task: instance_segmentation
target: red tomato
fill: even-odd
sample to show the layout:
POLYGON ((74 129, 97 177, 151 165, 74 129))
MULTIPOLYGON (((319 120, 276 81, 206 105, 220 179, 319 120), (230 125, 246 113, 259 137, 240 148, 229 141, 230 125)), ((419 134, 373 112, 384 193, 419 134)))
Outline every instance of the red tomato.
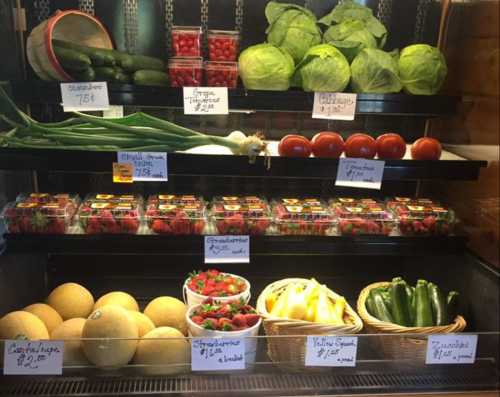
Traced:
POLYGON ((411 155, 413 159, 418 160, 438 160, 441 156, 442 148, 440 143, 437 139, 426 137, 422 137, 424 138, 420 138, 414 142, 411 148, 411 155))
POLYGON ((278 151, 280 156, 291 157, 309 157, 312 151, 311 145, 310 141, 306 138, 300 135, 290 134, 282 138, 278 146, 278 151))
POLYGON ((375 157, 376 153, 377 147, 375 139, 368 135, 361 133, 357 133, 352 135, 346 140, 345 147, 345 151, 346 157, 350 157, 365 158, 370 159, 375 157))
POLYGON ((341 135, 335 132, 330 132, 326 131, 317 133, 311 140, 312 146, 312 151, 315 157, 320 157, 339 158, 343 151, 345 146, 344 141, 341 135))
POLYGON ((406 152, 406 144, 402 137, 398 134, 392 133, 388 133, 381 135, 376 139, 377 147, 377 154, 380 159, 402 159, 406 152))

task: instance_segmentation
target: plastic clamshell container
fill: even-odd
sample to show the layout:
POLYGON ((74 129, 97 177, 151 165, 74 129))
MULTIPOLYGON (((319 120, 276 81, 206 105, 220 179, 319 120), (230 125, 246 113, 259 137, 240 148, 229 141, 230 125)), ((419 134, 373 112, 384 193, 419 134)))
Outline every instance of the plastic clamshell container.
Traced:
POLYGON ((204 63, 204 67, 206 79, 207 86, 212 87, 227 87, 232 89, 237 88, 238 80, 238 62, 224 62, 210 61, 204 63))
MULTIPOLYGON (((115 197, 107 199, 97 199, 87 198, 81 205, 78 212, 79 221, 83 231, 87 234, 136 234, 140 227, 142 216, 142 197, 133 195, 106 195, 115 197)), ((97 197, 107 196, 97 194, 97 197)))
POLYGON ((262 235, 266 233, 271 224, 271 220, 269 205, 265 200, 254 196, 227 196, 223 197, 216 197, 212 202, 211 211, 211 215, 218 232, 223 235, 262 235))
POLYGON ((37 202, 35 201, 18 201, 9 203, 3 208, 2 216, 8 232, 15 234, 29 233, 44 234, 63 234, 67 232, 76 211, 76 203, 72 201, 68 200, 64 202, 58 201, 37 202))
POLYGON ((20 193, 16 198, 15 202, 31 202, 40 203, 57 202, 63 204, 70 202, 76 205, 81 201, 78 195, 71 194, 65 193, 20 193))
POLYGON ((120 194, 98 193, 88 194, 85 198, 84 202, 105 202, 122 203, 127 202, 134 203, 138 205, 143 203, 143 199, 142 196, 135 194, 120 194))
POLYGON ((202 235, 206 224, 206 209, 204 204, 200 202, 184 203, 172 203, 159 201, 155 203, 148 203, 146 213, 146 219, 148 227, 153 233, 171 235, 202 235))
POLYGON ((171 31, 173 56, 190 57, 201 57, 201 37, 202 31, 200 26, 173 26, 171 31))
POLYGON ((237 60, 239 48, 239 40, 240 36, 238 31, 216 30, 208 30, 208 39, 209 61, 226 61, 233 62, 237 60))
POLYGON ((342 235, 389 235, 396 229, 397 223, 392 213, 388 211, 383 203, 372 200, 361 201, 337 205, 334 208, 335 214, 338 220, 338 232, 342 235))
POLYGON ((320 199, 312 198, 281 198, 273 202, 272 207, 272 211, 278 232, 283 235, 327 235, 335 224, 334 218, 326 203, 320 199))
POLYGON ((424 235, 447 235, 452 233, 456 221, 454 211, 438 204, 417 202, 395 207, 393 211, 398 221, 400 233, 407 236, 424 235))
POLYGON ((203 62, 201 57, 197 58, 179 57, 172 57, 168 63, 168 71, 171 87, 197 87, 202 85, 203 73, 203 62))
POLYGON ((148 196, 147 205, 160 203, 183 204, 192 204, 196 203, 203 204, 205 203, 203 197, 190 194, 183 195, 169 194, 157 194, 148 196))
POLYGON ((391 197, 386 200, 386 207, 391 210, 392 210, 398 207, 403 207, 407 205, 422 205, 426 206, 431 205, 438 205, 440 203, 428 198, 399 197, 391 197))

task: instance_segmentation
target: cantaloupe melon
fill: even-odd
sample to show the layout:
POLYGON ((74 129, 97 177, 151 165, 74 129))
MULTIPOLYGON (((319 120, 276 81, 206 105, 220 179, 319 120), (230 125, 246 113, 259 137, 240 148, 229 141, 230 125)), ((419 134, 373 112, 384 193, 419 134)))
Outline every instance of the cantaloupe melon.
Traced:
POLYGON ((82 335, 82 332, 86 319, 82 318, 73 318, 63 322, 51 332, 50 337, 55 340, 64 340, 64 350, 63 361, 64 365, 88 365, 89 363, 83 352, 81 339, 82 335))
POLYGON ((64 321, 57 311, 50 306, 46 304, 42 303, 35 303, 24 308, 23 310, 31 313, 35 315, 42 320, 48 330, 49 334, 64 321))
POLYGON ((25 311, 15 311, 7 314, 0 319, 0 339, 26 339, 30 340, 49 339, 49 334, 43 321, 33 314, 25 311))
POLYGON ((145 308, 144 313, 152 320, 156 327, 160 327, 164 326, 176 328, 185 335, 187 335, 187 325, 185 317, 187 309, 186 305, 178 299, 171 297, 164 296, 153 299, 145 308))
POLYGON ((143 367, 142 371, 150 375, 160 375, 173 374, 183 372, 189 368, 190 358, 190 346, 188 342, 180 331, 171 327, 159 327, 149 332, 139 341, 134 359, 134 364, 149 365, 160 365, 162 366, 143 367))
POLYGON ((0 319, 0 362, 3 362, 4 348, 3 339, 25 339, 32 340, 49 339, 49 334, 45 325, 38 317, 31 313, 23 311, 15 311, 7 314, 0 319))
POLYGON ((87 289, 80 285, 75 283, 65 283, 55 288, 50 294, 47 299, 47 303, 59 313, 64 320, 75 318, 87 318, 92 311, 94 304, 94 299, 91 293, 87 289))
POLYGON ((115 305, 106 305, 94 311, 85 322, 82 333, 82 338, 100 338, 103 340, 83 340, 82 343, 84 353, 90 362, 101 368, 108 369, 118 368, 128 363, 132 358, 136 350, 138 335, 138 328, 126 309, 115 305), (136 338, 128 340, 105 340, 108 338, 136 338))
POLYGON ((94 310, 100 307, 107 305, 117 305, 122 307, 128 310, 135 311, 139 311, 139 306, 136 300, 130 294, 123 292, 119 291, 115 291, 106 294, 100 297, 96 302, 94 306, 94 310))
POLYGON ((128 311, 129 315, 132 317, 138 328, 138 333, 139 337, 143 337, 146 334, 154 329, 155 327, 154 323, 144 314, 140 312, 136 311, 128 311))

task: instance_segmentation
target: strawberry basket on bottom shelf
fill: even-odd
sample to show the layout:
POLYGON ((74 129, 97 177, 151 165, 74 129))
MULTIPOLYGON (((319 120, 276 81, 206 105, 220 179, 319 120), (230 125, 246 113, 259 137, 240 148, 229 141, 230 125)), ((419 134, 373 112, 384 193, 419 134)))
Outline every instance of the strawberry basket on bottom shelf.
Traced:
POLYGON ((443 326, 415 327, 407 327, 392 323, 382 321, 371 315, 366 308, 366 301, 371 290, 377 288, 386 287, 390 286, 391 282, 378 282, 369 285, 360 292, 357 303, 357 310, 365 325, 365 328, 368 333, 379 334, 385 334, 377 338, 377 342, 384 357, 392 359, 405 360, 418 365, 425 363, 427 347, 427 335, 441 333, 455 333, 463 331, 467 325, 465 319, 459 315, 456 316, 453 323, 443 326), (408 334, 412 336, 404 337, 398 335, 408 334), (422 337, 414 336, 421 333, 422 337), (393 336, 389 334, 397 334, 398 336, 393 336))
MULTIPOLYGON (((256 310, 263 318, 263 326, 267 336, 271 336, 268 340, 268 355, 275 364, 284 369, 294 371, 302 371, 306 370, 317 371, 327 370, 325 368, 305 367, 306 337, 310 335, 326 335, 355 334, 362 330, 363 324, 360 318, 346 301, 343 313, 343 324, 339 325, 276 317, 269 312, 266 303, 269 295, 273 294, 278 295, 285 292, 288 286, 294 282, 306 286, 312 281, 301 278, 288 278, 271 283, 263 290, 257 300, 256 310)), ((330 300, 335 301, 342 297, 326 287, 327 296, 330 300)))

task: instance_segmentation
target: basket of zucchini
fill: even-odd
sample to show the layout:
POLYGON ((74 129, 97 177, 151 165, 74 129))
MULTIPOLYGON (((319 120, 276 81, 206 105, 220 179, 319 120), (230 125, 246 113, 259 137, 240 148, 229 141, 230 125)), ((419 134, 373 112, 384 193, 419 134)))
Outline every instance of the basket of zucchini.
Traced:
POLYGON ((396 277, 390 282, 379 282, 368 285, 360 293, 357 304, 358 312, 363 321, 368 332, 384 334, 409 334, 409 337, 392 337, 388 335, 379 337, 380 344, 385 356, 395 359, 403 359, 424 361, 426 356, 427 338, 418 334, 425 335, 439 333, 450 333, 461 332, 466 326, 466 321, 459 313, 459 293, 451 290, 446 296, 436 284, 422 280, 418 280, 416 286, 411 286, 400 277, 396 277))

